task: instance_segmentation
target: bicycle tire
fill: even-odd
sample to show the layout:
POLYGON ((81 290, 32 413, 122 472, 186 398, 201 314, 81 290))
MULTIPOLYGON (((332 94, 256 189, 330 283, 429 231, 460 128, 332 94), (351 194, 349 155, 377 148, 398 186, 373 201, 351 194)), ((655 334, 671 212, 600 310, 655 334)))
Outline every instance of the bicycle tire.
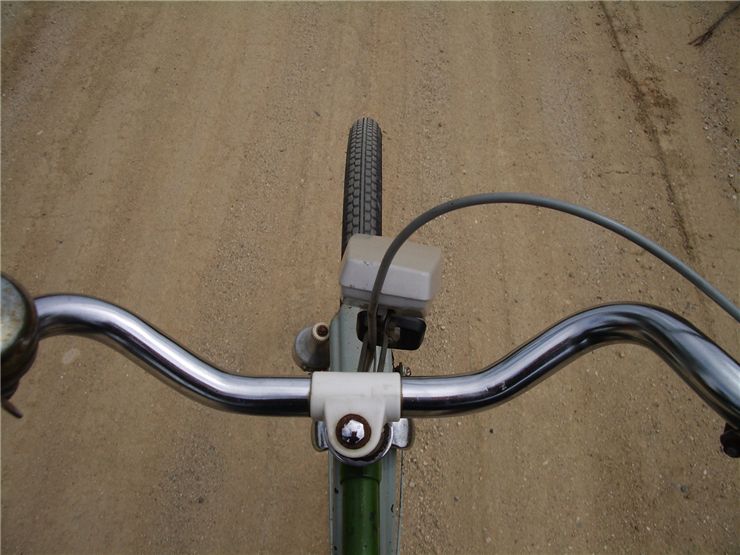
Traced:
POLYGON ((363 117, 355 122, 350 129, 347 147, 345 168, 341 251, 343 255, 350 237, 355 234, 382 235, 382 132, 377 122, 371 118, 363 117))

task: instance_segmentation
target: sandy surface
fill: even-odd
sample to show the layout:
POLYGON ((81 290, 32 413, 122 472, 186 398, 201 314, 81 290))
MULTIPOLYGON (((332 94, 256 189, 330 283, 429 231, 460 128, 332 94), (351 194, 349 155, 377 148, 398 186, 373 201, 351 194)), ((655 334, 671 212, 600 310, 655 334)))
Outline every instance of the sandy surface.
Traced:
MULTIPOLYGON (((738 274, 738 16, 724 23, 702 49, 686 45, 725 9, 725 4, 444 4, 218 4, 2 4, 2 267, 36 294, 65 291, 97 295, 130 308, 209 359, 233 371, 297 376, 289 353, 293 336, 304 324, 331 317, 336 302, 344 149, 349 125, 362 114, 376 117, 384 129, 384 231, 391 235, 420 210, 455 196, 482 191, 527 190, 582 203, 626 223, 664 244, 738 301, 738 274)), ((613 347, 588 356, 511 404, 466 418, 419 421, 416 446, 406 457, 404 552, 739 552, 740 546, 739 466, 718 451, 722 424, 656 356, 636 347, 613 347)), ((118 355, 88 340, 60 338, 44 342, 36 367, 14 399, 27 416, 21 421, 2 415, 2 548, 4 553, 290 553, 327 551, 326 456, 312 452, 307 420, 250 418, 218 413, 189 402, 118 355)), ((530 208, 475 208, 434 222, 418 238, 445 249, 444 285, 430 317, 429 338, 420 352, 401 356, 417 376, 477 370, 564 316, 600 302, 630 300, 661 304, 688 318, 738 356, 738 326, 682 279, 626 242, 580 221, 530 208)))

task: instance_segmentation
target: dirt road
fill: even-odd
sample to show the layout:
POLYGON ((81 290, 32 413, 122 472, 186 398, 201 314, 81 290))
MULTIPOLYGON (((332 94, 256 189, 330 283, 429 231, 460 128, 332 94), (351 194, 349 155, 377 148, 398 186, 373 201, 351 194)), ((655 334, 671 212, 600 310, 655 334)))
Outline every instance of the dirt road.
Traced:
MULTIPOLYGON (((384 231, 391 235, 420 210, 452 197, 476 192, 522 190, 582 203, 634 227, 674 251, 737 301, 738 283, 738 18, 727 20, 702 49, 686 45, 723 11, 725 4, 189 4, 2 4, 2 267, 36 294, 67 291, 96 295, 130 308, 217 364, 240 373, 296 375, 288 346, 303 324, 329 318, 336 305, 344 151, 349 125, 362 114, 377 118, 384 130, 384 231)), ((545 552, 739 552, 738 463, 718 452, 721 423, 658 358, 639 348, 613 347, 583 358, 538 388, 495 411, 460 419, 419 421, 416 447, 407 455, 403 550, 408 553, 545 552)), ((308 421, 248 418, 218 413, 186 401, 117 354, 89 341, 64 338, 45 341, 37 365, 15 398, 27 417, 19 421, 2 415, 2 548, 4 553, 278 553, 327 552, 326 457, 311 451, 308 421)), ((475 208, 431 224, 417 239, 445 249, 444 281, 422 351, 401 357, 417 375, 473 371, 489 363, 562 317, 600 302, 631 300, 661 304, 690 319, 738 357, 738 326, 680 278, 624 241, 579 221, 530 208, 475 208)))

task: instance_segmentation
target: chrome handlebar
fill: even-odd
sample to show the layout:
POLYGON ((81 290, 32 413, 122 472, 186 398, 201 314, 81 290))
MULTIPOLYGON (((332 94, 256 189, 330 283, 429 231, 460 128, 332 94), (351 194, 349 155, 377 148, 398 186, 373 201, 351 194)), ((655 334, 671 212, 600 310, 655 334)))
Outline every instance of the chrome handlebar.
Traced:
MULTIPOLYGON (((404 416, 437 416, 462 413, 493 407, 512 398, 582 355, 600 346, 617 342, 635 343, 648 347, 666 361, 703 400, 735 428, 740 428, 740 367, 733 358, 685 320, 663 309, 644 305, 620 304, 593 308, 565 319, 491 366, 477 373, 442 377, 402 377, 402 411, 404 416)), ((55 295, 35 299, 40 338, 68 334, 88 336, 112 346, 166 382, 202 402, 223 410, 260 415, 305 416, 309 415, 310 379, 306 377, 253 377, 228 373, 203 361, 133 314, 112 304, 89 297, 70 295, 55 295)))
POLYGON ((565 319, 489 367, 477 373, 450 377, 410 377, 403 380, 403 415, 430 416, 465 412, 496 406, 531 387, 582 355, 601 346, 616 343, 633 343, 647 347, 660 356, 709 406, 736 428, 740 427, 740 368, 734 359, 687 321, 664 309, 639 304, 616 304, 592 308, 565 319))
POLYGON ((253 377, 228 373, 202 360, 147 323, 131 313, 115 305, 93 298, 74 295, 55 295, 37 298, 35 302, 38 317, 40 338, 66 334, 86 336, 111 346, 142 366, 169 385, 206 404, 223 410, 260 415, 305 416, 309 414, 310 379, 305 377, 253 377))

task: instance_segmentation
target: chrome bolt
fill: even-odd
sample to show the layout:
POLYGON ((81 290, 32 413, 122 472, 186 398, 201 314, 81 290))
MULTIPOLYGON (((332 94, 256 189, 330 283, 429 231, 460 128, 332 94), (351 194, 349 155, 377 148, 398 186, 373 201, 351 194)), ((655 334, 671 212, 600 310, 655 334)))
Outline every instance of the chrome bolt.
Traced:
POLYGON ((361 416, 354 414, 350 414, 341 418, 338 423, 336 429, 336 436, 340 443, 345 447, 351 449, 359 449, 368 443, 371 433, 371 429, 367 421, 361 416))
POLYGON ((399 373, 402 377, 407 377, 411 375, 411 369, 403 364, 404 363, 400 363, 394 367, 394 371, 399 373))

